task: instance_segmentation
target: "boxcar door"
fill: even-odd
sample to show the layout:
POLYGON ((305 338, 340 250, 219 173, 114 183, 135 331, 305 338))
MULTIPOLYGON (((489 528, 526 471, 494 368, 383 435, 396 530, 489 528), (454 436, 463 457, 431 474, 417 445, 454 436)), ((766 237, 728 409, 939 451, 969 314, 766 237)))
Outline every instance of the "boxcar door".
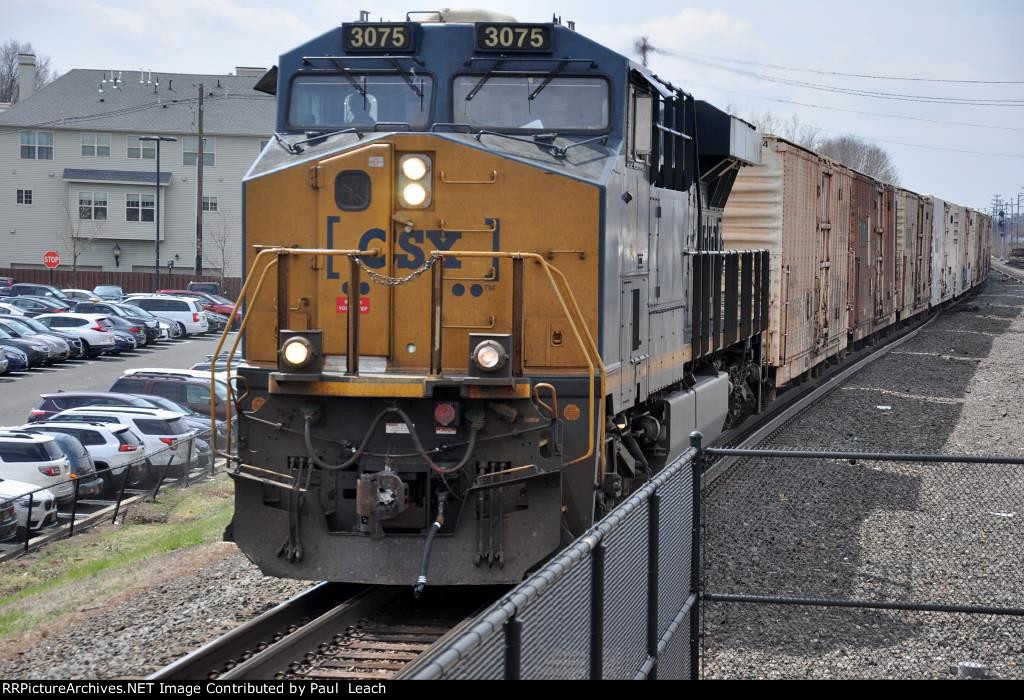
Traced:
POLYGON ((832 307, 832 264, 831 255, 833 234, 831 217, 832 203, 833 175, 831 167, 822 170, 821 182, 818 191, 818 206, 816 251, 817 271, 815 282, 815 294, 814 335, 816 348, 821 348, 828 344, 830 330, 830 322, 829 311, 832 307))

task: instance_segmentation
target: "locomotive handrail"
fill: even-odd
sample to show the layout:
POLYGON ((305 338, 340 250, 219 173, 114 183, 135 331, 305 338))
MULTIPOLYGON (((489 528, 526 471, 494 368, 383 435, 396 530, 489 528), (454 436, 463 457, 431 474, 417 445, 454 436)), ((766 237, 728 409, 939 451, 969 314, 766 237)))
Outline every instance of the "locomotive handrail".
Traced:
MULTIPOLYGON (((588 400, 593 414, 588 422, 588 448, 584 454, 567 464, 574 464, 587 460, 598 452, 599 476, 603 477, 605 466, 604 450, 596 450, 596 444, 603 444, 605 429, 604 423, 606 371, 597 345, 587 323, 578 324, 577 319, 584 319, 583 314, 567 277, 540 254, 527 252, 485 251, 431 251, 430 256, 436 259, 448 257, 492 258, 505 258, 513 260, 532 260, 540 265, 567 320, 587 365, 588 377, 588 400), (599 381, 600 397, 595 396, 595 379, 599 381), (599 434, 595 437, 595 420, 599 434)), ((271 258, 256 275, 248 275, 239 293, 239 299, 244 302, 252 281, 256 280, 252 296, 253 303, 247 305, 226 362, 225 372, 230 376, 232 362, 269 272, 278 265, 281 256, 305 256, 314 255, 358 257, 377 257, 381 255, 380 250, 269 247, 259 250, 250 268, 254 272, 264 258, 271 258)), ((211 426, 216 427, 216 363, 227 340, 230 328, 226 326, 211 357, 211 426)), ((230 460, 235 459, 230 455, 232 408, 235 399, 232 383, 227 381, 228 398, 226 408, 226 450, 220 454, 230 460)), ((349 339, 352 338, 352 325, 358 325, 358 314, 349 313, 349 339)), ((358 348, 349 347, 349 354, 358 353, 358 348)), ((438 334, 436 341, 439 349, 440 339, 438 334)), ((434 309, 435 316, 440 309, 434 309)))
MULTIPOLYGON (((369 257, 378 257, 382 252, 378 249, 361 250, 355 249, 307 249, 276 246, 260 249, 253 261, 250 269, 255 270, 262 258, 274 256, 259 273, 253 294, 253 305, 246 304, 243 316, 229 354, 226 360, 225 373, 228 377, 227 386, 227 399, 225 409, 226 435, 224 452, 218 453, 229 461, 233 458, 230 453, 232 433, 232 407, 234 403, 233 385, 230 379, 232 362, 245 331, 249 319, 263 286, 268 272, 277 265, 281 256, 320 255, 339 255, 369 257)), ((230 324, 226 324, 211 357, 210 400, 210 418, 212 431, 216 432, 216 386, 217 376, 216 364, 226 342, 230 331, 230 324)), ((248 274, 238 294, 239 303, 244 303, 246 294, 254 277, 248 274)))

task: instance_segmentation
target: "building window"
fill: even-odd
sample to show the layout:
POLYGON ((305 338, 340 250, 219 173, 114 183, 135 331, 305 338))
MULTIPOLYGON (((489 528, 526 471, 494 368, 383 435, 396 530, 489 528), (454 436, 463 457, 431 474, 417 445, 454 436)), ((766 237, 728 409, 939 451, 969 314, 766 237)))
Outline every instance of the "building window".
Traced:
POLYGON ((103 192, 80 191, 79 194, 79 218, 83 220, 107 220, 107 193, 103 192))
POLYGON ((130 193, 126 195, 126 221, 131 222, 153 222, 155 219, 154 215, 155 209, 155 197, 153 194, 139 193, 130 193))
POLYGON ((110 157, 110 134, 83 133, 81 136, 81 152, 82 156, 95 157, 110 157))
POLYGON ((32 190, 28 189, 17 189, 16 200, 18 204, 31 205, 33 202, 33 194, 32 190))
POLYGON ((21 131, 20 147, 20 155, 22 159, 28 159, 53 160, 53 133, 45 131, 21 131))
MULTIPOLYGON (((198 153, 198 137, 183 137, 183 165, 188 166, 195 166, 198 153)), ((216 141, 214 137, 204 137, 204 144, 203 163, 204 167, 211 167, 215 165, 215 149, 216 141)))
POLYGON ((130 159, 155 159, 156 155, 156 149, 155 142, 149 141, 140 141, 140 136, 135 136, 131 135, 127 137, 127 157, 130 159))
POLYGON ((218 204, 217 197, 213 196, 203 196, 202 201, 202 207, 203 211, 210 212, 218 212, 218 204))

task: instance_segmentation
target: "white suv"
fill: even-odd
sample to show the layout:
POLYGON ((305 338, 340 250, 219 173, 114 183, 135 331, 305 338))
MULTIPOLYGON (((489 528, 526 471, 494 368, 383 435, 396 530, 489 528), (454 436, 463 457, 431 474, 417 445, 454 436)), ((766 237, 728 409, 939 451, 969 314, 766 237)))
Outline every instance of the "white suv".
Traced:
POLYGON ((31 435, 20 433, 0 432, 0 478, 21 481, 51 490, 60 502, 68 502, 74 498, 74 485, 70 475, 71 471, 69 462, 52 436, 31 435))
POLYGON ((49 489, 40 489, 33 484, 7 479, 0 479, 0 500, 14 500, 18 527, 25 528, 28 524, 31 515, 31 530, 57 523, 58 514, 55 495, 49 489), (29 512, 31 505, 31 514, 29 512))
POLYGON ((208 332, 209 326, 204 310, 200 302, 196 299, 163 295, 141 295, 131 297, 130 303, 143 309, 158 317, 169 319, 181 323, 185 330, 185 336, 193 334, 200 334, 208 332))
POLYGON ((19 430, 38 434, 55 433, 64 433, 77 438, 85 447, 94 461, 97 471, 104 481, 108 492, 113 492, 120 486, 130 464, 134 463, 130 484, 136 484, 144 482, 148 476, 148 470, 145 466, 146 450, 142 442, 129 426, 118 423, 103 423, 62 422, 51 420, 25 424, 19 430))
POLYGON ((90 357, 95 357, 105 351, 114 349, 116 345, 114 335, 103 322, 108 322, 107 318, 101 315, 91 314, 63 313, 59 314, 42 314, 35 319, 54 330, 79 337, 83 343, 83 352, 90 357))
POLYGON ((180 466, 187 465, 190 452, 188 443, 195 437, 195 433, 183 419, 182 414, 162 409, 150 409, 134 407, 104 406, 70 408, 52 416, 52 421, 73 422, 92 422, 119 423, 129 426, 146 447, 146 456, 154 466, 180 466))

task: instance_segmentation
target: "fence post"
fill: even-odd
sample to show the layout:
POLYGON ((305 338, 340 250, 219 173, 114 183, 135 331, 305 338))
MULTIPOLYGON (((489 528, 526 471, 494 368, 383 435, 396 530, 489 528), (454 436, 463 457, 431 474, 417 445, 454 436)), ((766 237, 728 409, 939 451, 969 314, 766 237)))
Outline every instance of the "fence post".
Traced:
POLYGON ((604 581, 605 559, 605 547, 603 542, 597 542, 591 555, 591 596, 590 675, 590 680, 601 680, 603 675, 604 601, 605 589, 604 581))
POLYGON ((29 500, 28 511, 26 521, 26 527, 24 547, 24 551, 28 553, 29 547, 29 543, 31 536, 31 518, 34 502, 34 498, 35 490, 29 494, 29 500))
POLYGON ((77 508, 81 480, 81 476, 79 474, 79 478, 76 478, 74 484, 74 492, 68 538, 72 537, 74 533, 74 528, 76 520, 77 508))
POLYGON ((690 611, 690 680, 700 679, 700 654, 701 646, 700 631, 701 601, 701 499, 701 481, 703 461, 702 432, 695 431, 690 434, 690 446, 698 451, 692 462, 692 512, 690 582, 690 594, 695 596, 693 606, 690 611))
POLYGON ((505 680, 521 680, 521 645, 522 621, 514 616, 504 623, 505 655, 505 680))
POLYGON ((658 633, 659 555, 660 543, 659 539, 660 527, 660 496, 656 489, 650 497, 648 507, 648 559, 647 624, 647 653, 652 662, 651 672, 647 675, 649 680, 656 680, 658 669, 658 633))
POLYGON ((134 463, 135 462, 130 462, 125 473, 118 495, 112 520, 112 524, 116 524, 117 518, 123 498, 126 486, 129 481, 134 463))

